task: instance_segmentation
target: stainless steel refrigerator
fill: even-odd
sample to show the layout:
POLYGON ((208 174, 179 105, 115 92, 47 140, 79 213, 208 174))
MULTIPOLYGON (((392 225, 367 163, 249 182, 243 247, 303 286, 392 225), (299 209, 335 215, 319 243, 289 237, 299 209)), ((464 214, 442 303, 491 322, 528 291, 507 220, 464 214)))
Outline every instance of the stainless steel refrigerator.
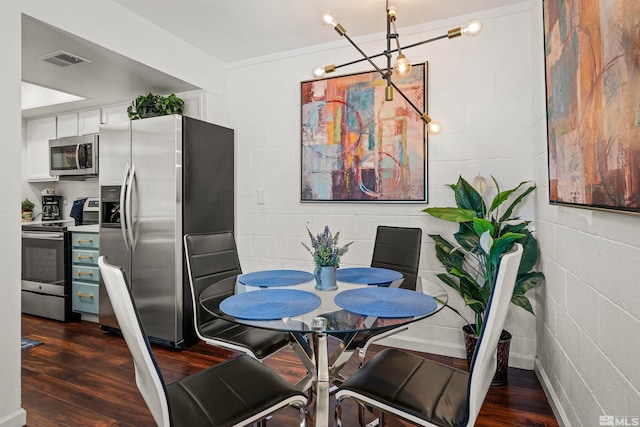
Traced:
MULTIPOLYGON (((109 262, 124 268, 145 331, 152 341, 175 348, 189 346, 196 341, 183 245, 183 235, 187 233, 222 231, 234 231, 234 130, 179 115, 170 115, 101 126, 99 155, 100 173, 100 255, 108 256, 109 262)), ((118 327, 105 287, 101 285, 99 299, 99 321, 103 329, 117 331, 118 327)))

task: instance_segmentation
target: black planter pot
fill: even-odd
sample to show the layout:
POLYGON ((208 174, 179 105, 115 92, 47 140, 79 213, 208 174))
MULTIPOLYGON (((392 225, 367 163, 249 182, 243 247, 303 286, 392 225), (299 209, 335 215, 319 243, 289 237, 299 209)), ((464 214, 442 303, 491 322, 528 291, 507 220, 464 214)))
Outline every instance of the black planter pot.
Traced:
MULTIPOLYGON (((498 387, 506 385, 508 382, 508 371, 509 361, 510 343, 513 336, 507 331, 503 329, 497 347, 497 369, 491 384, 491 387, 498 387)), ((462 328, 465 335, 465 343, 467 363, 467 367, 470 368, 471 361, 475 350, 478 339, 478 336, 474 332, 474 325, 466 325, 462 328)))

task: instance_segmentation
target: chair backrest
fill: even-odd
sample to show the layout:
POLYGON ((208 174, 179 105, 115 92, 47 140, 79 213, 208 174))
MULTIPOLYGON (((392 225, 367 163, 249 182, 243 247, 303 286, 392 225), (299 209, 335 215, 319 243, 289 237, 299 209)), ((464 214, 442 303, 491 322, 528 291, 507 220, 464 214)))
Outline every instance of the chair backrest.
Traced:
MULTIPOLYGON (((198 332, 198 326, 215 317, 200 306, 199 301, 200 294, 211 285, 226 278, 242 274, 241 268, 234 237, 232 232, 217 232, 209 233, 188 234, 184 236, 185 253, 193 306, 194 321, 198 332)), ((233 292, 232 288, 229 292, 233 292)))
POLYGON ((511 302, 523 249, 522 245, 516 243, 511 251, 502 255, 499 265, 492 292, 486 309, 483 327, 477 343, 470 370, 468 393, 469 401, 469 421, 467 425, 473 426, 479 413, 497 368, 497 345, 503 329, 511 302))
POLYGON ((133 357, 135 372, 136 384, 157 425, 161 427, 170 427, 170 417, 166 387, 150 347, 149 342, 144 332, 123 270, 119 267, 109 264, 104 256, 100 256, 98 260, 99 269, 116 318, 125 341, 133 357))
POLYGON ((422 237, 422 230, 419 228, 397 227, 389 226, 378 226, 375 241, 371 267, 386 268, 395 270, 403 273, 404 280, 400 287, 415 290, 418 275, 422 237))

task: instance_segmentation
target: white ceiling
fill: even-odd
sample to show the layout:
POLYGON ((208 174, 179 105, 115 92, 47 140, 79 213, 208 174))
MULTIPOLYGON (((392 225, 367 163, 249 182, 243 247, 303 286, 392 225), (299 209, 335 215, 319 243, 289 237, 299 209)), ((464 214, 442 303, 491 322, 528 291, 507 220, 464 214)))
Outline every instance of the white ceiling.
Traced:
MULTIPOLYGON (((351 36, 355 36, 386 31, 384 0, 137 0, 112 0, 115 2, 224 62, 229 63, 289 50, 335 41, 339 38, 335 31, 322 26, 320 16, 327 10, 332 10, 351 36)), ((23 35, 22 54, 23 80, 50 88, 89 98, 55 107, 44 107, 23 111, 23 117, 27 118, 122 102, 147 91, 162 94, 198 89, 192 85, 113 52, 47 24, 27 16, 23 16, 23 35), (63 68, 41 61, 36 57, 59 50, 63 50, 93 61, 63 68)), ((409 26, 512 4, 515 0, 394 0, 390 3, 398 9, 398 27, 409 26)))
MULTIPOLYGON (((322 26, 321 15, 330 9, 351 36, 355 36, 386 31, 386 0, 162 0, 113 0, 144 18, 164 28, 193 45, 227 63, 278 52, 334 41, 339 38, 335 32, 322 26)), ((409 26, 512 4, 516 0, 388 0, 398 11, 397 27, 409 26)))
POLYGON ((104 105, 120 103, 126 100, 132 100, 138 95, 149 91, 160 94, 193 90, 195 86, 137 62, 38 20, 22 15, 22 80, 31 83, 83 97, 89 99, 82 101, 77 101, 51 106, 23 110, 22 117, 27 118, 55 114, 66 111, 74 111, 104 105), (88 59, 92 63, 83 63, 62 67, 43 61, 39 57, 60 50, 66 51, 82 58, 88 59))

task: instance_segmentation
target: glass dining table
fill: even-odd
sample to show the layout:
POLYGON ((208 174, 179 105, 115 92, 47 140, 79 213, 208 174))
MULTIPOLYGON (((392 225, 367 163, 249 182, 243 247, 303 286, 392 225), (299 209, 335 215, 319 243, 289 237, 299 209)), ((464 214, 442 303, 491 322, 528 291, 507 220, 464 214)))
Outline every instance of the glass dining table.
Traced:
POLYGON ((402 281, 402 275, 392 270, 366 268, 338 270, 338 288, 330 291, 316 290, 314 276, 310 273, 297 270, 268 270, 240 275, 221 280, 201 293, 199 302, 205 310, 228 321, 260 328, 289 332, 292 338, 292 347, 309 373, 296 384, 299 389, 304 390, 314 387, 316 402, 315 414, 316 426, 330 426, 329 400, 332 385, 343 381, 340 371, 356 349, 356 345, 365 334, 406 329, 406 325, 433 315, 442 309, 449 298, 443 287, 430 281, 419 280, 416 291, 397 288, 402 281), (340 341, 336 349, 329 355, 328 337, 335 335, 340 341))

